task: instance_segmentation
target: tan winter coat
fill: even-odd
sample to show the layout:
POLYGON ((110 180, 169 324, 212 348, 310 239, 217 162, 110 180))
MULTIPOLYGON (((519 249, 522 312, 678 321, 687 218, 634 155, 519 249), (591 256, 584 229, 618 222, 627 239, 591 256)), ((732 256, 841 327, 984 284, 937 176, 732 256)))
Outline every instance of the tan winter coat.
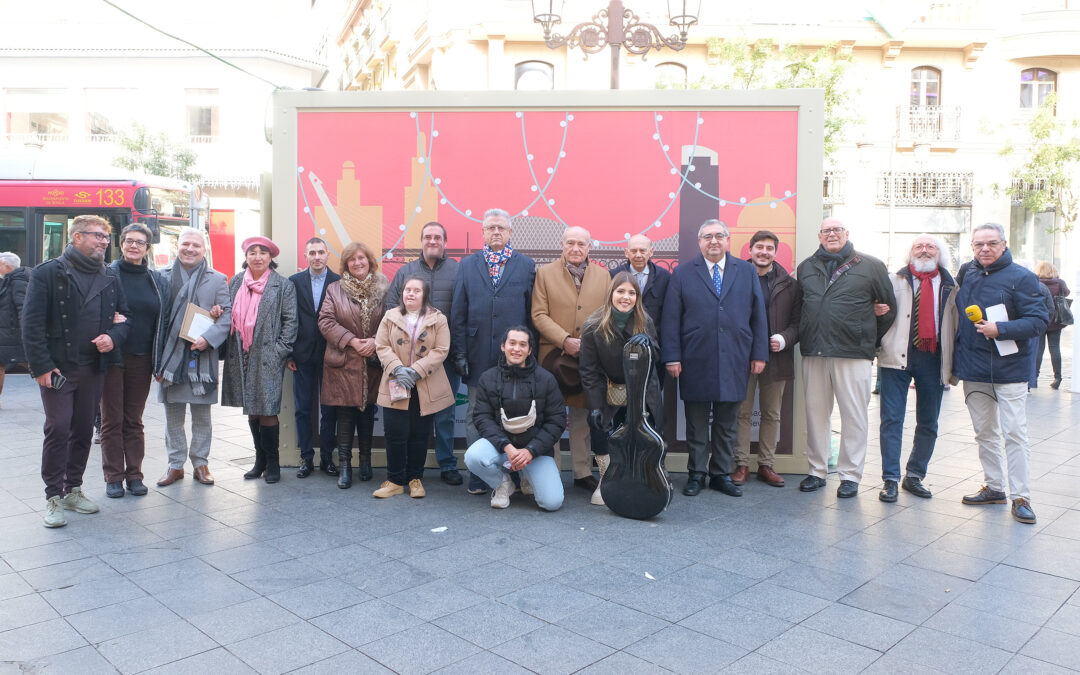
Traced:
POLYGON ((321 403, 327 405, 364 408, 375 402, 381 371, 377 366, 369 365, 369 357, 361 356, 347 344, 354 338, 366 339, 374 337, 384 312, 383 297, 389 285, 388 279, 380 273, 376 273, 376 293, 379 300, 368 318, 369 331, 365 332, 361 329, 363 316, 360 305, 352 300, 338 282, 333 282, 327 287, 318 318, 319 329, 327 341, 323 362, 323 373, 321 403))
MULTIPOLYGON (((532 297, 532 321, 541 337, 536 361, 542 365, 547 354, 556 348, 561 349, 566 337, 580 338, 585 321, 591 314, 603 305, 611 277, 605 268, 590 262, 587 267, 579 293, 562 257, 537 270, 532 297)), ((585 407, 585 398, 583 392, 567 397, 566 404, 575 407, 585 407)))
POLYGON ((378 405, 401 410, 408 410, 409 398, 391 402, 388 381, 397 367, 403 365, 414 369, 420 378, 416 384, 416 392, 419 398, 421 416, 425 416, 441 411, 453 404, 455 400, 443 365, 450 348, 450 333, 446 316, 432 307, 422 318, 416 343, 412 342, 408 331, 406 317, 397 309, 387 311, 380 324, 376 338, 377 352, 384 371, 379 387, 378 405))

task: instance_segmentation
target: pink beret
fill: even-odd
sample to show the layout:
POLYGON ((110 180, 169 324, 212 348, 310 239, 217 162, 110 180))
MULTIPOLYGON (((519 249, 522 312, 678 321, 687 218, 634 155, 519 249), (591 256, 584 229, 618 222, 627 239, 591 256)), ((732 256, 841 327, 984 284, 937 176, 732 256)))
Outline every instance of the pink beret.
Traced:
POLYGON ((252 236, 244 240, 241 245, 242 250, 246 253, 251 246, 259 245, 265 248, 269 251, 272 258, 278 256, 280 252, 279 247, 269 239, 263 236, 252 236))

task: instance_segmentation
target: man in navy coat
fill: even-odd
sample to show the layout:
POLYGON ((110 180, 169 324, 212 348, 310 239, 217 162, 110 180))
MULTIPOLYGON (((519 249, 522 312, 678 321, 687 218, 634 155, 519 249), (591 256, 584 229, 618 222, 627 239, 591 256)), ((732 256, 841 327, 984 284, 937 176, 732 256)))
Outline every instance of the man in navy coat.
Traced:
MULTIPOLYGON (((327 267, 328 249, 324 240, 315 236, 305 243, 305 254, 309 267, 288 278, 296 286, 298 331, 292 355, 286 366, 293 371, 293 387, 296 428, 301 457, 301 465, 297 473, 298 478, 305 478, 313 472, 314 451, 312 445, 313 428, 311 414, 312 405, 320 396, 325 340, 318 327, 318 315, 328 285, 341 278, 327 267)), ((334 406, 320 406, 320 469, 329 475, 337 475, 338 471, 333 461, 336 433, 336 412, 334 406)))
MULTIPOLYGON (((506 329, 519 325, 531 326, 531 303, 535 274, 535 262, 528 256, 515 252, 510 244, 512 229, 509 213, 501 209, 489 209, 483 217, 483 235, 485 243, 482 249, 461 259, 452 302, 453 312, 451 319, 451 358, 455 368, 468 388, 469 401, 466 413, 466 440, 469 447, 481 437, 472 420, 476 394, 474 389, 481 375, 498 364, 501 353, 500 346, 506 329)), ((490 488, 474 474, 470 479, 468 490, 471 494, 486 494, 490 488)))
POLYGON ((745 397, 750 373, 761 374, 768 360, 769 340, 765 305, 757 273, 751 264, 728 254, 729 231, 722 221, 710 218, 698 230, 698 242, 702 255, 679 266, 671 276, 662 312, 661 333, 661 359, 671 377, 678 378, 685 411, 689 477, 682 494, 695 497, 705 485, 706 470, 711 479, 709 487, 738 498, 743 492, 731 480, 739 410, 745 397))

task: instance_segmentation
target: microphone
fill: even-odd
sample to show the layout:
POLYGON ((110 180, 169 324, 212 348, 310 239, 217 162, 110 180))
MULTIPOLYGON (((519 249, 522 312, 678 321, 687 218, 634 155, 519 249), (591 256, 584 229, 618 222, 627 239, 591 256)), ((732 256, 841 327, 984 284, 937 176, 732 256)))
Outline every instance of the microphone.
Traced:
POLYGON ((981 308, 977 305, 970 305, 965 310, 966 317, 973 323, 978 323, 984 320, 984 316, 981 308))

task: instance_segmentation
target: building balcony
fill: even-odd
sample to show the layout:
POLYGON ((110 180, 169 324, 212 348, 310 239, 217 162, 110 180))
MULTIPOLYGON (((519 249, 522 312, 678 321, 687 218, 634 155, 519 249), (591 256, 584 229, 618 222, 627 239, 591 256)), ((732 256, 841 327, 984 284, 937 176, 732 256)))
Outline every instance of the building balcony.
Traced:
POLYGON ((876 182, 876 200, 878 205, 912 206, 970 207, 972 203, 973 185, 973 173, 963 172, 883 172, 878 175, 876 182))
POLYGON ((8 141, 17 144, 34 144, 57 143, 65 143, 69 141, 69 133, 48 133, 28 132, 26 133, 10 133, 6 136, 8 141))
POLYGON ((834 170, 827 170, 824 172, 823 189, 823 204, 828 205, 844 203, 846 183, 846 175, 844 171, 834 170))
POLYGON ((960 137, 960 124, 961 108, 957 106, 941 106, 933 105, 923 106, 901 105, 897 107, 897 145, 913 145, 919 143, 929 143, 934 145, 955 146, 960 137))

